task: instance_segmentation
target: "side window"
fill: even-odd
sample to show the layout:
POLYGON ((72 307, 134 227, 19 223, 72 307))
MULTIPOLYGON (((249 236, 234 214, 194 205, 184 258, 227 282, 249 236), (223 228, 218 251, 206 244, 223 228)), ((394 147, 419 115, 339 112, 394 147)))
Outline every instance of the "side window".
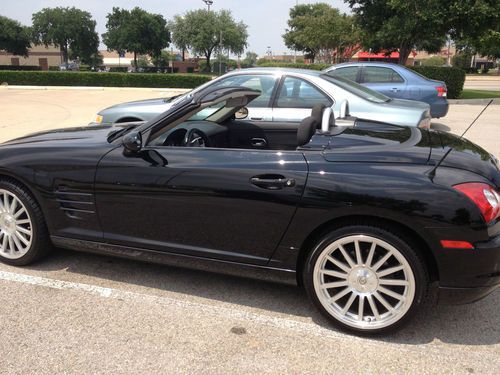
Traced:
POLYGON ((351 80, 352 81, 356 82, 359 69, 359 67, 357 66, 350 66, 346 67, 338 68, 336 69, 328 72, 327 75, 329 75, 333 77, 339 77, 351 80))
POLYGON ((259 107, 260 108, 270 107, 270 100, 274 89, 278 79, 274 76, 270 75, 234 75, 221 80, 216 85, 221 87, 234 86, 240 86, 261 91, 263 93, 251 102, 248 107, 253 108, 259 107))
POLYGON ((365 66, 363 73, 363 83, 403 83, 404 80, 397 72, 390 68, 369 66, 365 66))
POLYGON ((321 103, 330 106, 333 104, 331 99, 310 83, 298 78, 290 77, 286 77, 281 88, 275 105, 280 108, 312 108, 317 104, 321 103))

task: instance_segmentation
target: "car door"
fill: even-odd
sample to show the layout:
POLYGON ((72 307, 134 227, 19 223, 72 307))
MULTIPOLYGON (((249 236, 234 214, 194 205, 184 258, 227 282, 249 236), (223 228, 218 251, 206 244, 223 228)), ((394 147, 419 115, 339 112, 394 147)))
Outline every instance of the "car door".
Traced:
POLYGON ((251 74, 241 74, 231 75, 226 78, 221 79, 212 87, 219 87, 240 86, 261 91, 262 92, 261 96, 250 103, 248 107, 249 112, 248 116, 248 120, 253 121, 273 121, 273 111, 271 103, 271 100, 279 82, 279 77, 272 74, 253 73, 251 74))
POLYGON ((284 76, 278 88, 276 96, 273 105, 273 121, 278 122, 294 122, 299 123, 305 118, 311 115, 311 109, 318 104, 323 104, 330 108, 334 104, 332 99, 324 92, 312 83, 301 78, 290 76, 284 76))
POLYGON ((389 67, 371 66, 365 65, 362 70, 361 79, 361 83, 365 86, 393 98, 399 98, 403 99, 407 97, 406 86, 407 88, 407 83, 401 75, 393 69, 389 67))
POLYGON ((152 147, 144 150, 139 157, 126 157, 120 147, 105 156, 99 165, 96 176, 96 200, 105 240, 110 243, 124 246, 246 263, 264 265, 271 257, 295 212, 303 191, 307 175, 307 166, 302 154, 296 151, 249 150, 169 147, 152 147))

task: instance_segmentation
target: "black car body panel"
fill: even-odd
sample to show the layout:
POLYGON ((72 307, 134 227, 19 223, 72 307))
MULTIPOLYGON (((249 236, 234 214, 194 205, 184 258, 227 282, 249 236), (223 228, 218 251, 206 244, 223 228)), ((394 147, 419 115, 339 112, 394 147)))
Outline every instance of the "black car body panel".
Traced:
MULTIPOLYGON (((265 270, 275 278, 289 281, 301 273, 301 263, 314 237, 341 221, 389 222, 403 234, 415 238, 444 294, 443 299, 457 301, 457 291, 466 288, 461 302, 469 302, 491 290, 500 283, 500 220, 490 224, 485 223, 477 207, 466 197, 452 188, 454 184, 473 181, 486 183, 499 188, 500 174, 497 161, 473 143, 445 134, 373 123, 367 129, 361 120, 355 127, 340 127, 330 134, 317 132, 308 145, 297 150, 276 150, 155 146, 147 143, 137 154, 127 153, 122 144, 123 131, 141 131, 145 139, 160 127, 162 119, 158 118, 135 128, 85 127, 41 133, 4 143, 0 147, 0 175, 17 179, 31 191, 40 204, 54 243, 67 248, 180 265, 210 264, 213 270, 231 269, 238 275, 244 267, 262 278, 265 270), (440 240, 464 240, 474 244, 475 249, 443 249, 440 240), (432 177, 429 173, 451 145, 454 149, 432 177), (270 179, 283 185, 261 185, 270 179)), ((165 116, 182 116, 182 106, 171 110, 165 116)), ((185 105, 194 106, 196 99, 185 105)))

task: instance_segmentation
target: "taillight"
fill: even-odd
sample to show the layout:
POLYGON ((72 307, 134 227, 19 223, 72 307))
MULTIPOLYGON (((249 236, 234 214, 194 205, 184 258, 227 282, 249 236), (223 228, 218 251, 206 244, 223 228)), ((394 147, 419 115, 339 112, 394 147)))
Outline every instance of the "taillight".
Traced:
POLYGON ((496 219, 500 216, 500 194, 491 186, 484 183, 477 183, 465 183, 453 186, 454 189, 466 195, 479 209, 486 222, 489 223, 496 219))
POLYGON ((447 88, 442 86, 439 86, 435 87, 437 91, 438 95, 438 97, 447 97, 447 88))

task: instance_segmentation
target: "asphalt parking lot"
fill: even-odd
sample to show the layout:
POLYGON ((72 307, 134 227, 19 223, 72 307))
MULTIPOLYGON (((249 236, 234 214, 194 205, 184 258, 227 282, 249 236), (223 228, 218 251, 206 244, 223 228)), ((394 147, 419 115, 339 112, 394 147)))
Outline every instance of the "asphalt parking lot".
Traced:
MULTIPOLYGON (((0 372, 13 374, 94 373, 266 373, 353 373, 380 374, 416 372, 430 374, 459 373, 500 374, 500 290, 475 304, 464 306, 437 306, 430 304, 422 308, 415 320, 401 332, 388 337, 360 338, 345 334, 331 327, 309 304, 303 291, 292 287, 208 273, 59 250, 43 262, 22 269, 0 264, 0 372)), ((145 90, 16 90, 0 88, 0 142, 32 132, 53 128, 88 124, 99 109, 118 102, 170 95, 166 92, 145 90)), ((492 105, 469 133, 467 137, 500 157, 500 105, 492 105)), ((448 116, 433 123, 433 127, 460 134, 483 108, 479 105, 453 105, 448 116)))

